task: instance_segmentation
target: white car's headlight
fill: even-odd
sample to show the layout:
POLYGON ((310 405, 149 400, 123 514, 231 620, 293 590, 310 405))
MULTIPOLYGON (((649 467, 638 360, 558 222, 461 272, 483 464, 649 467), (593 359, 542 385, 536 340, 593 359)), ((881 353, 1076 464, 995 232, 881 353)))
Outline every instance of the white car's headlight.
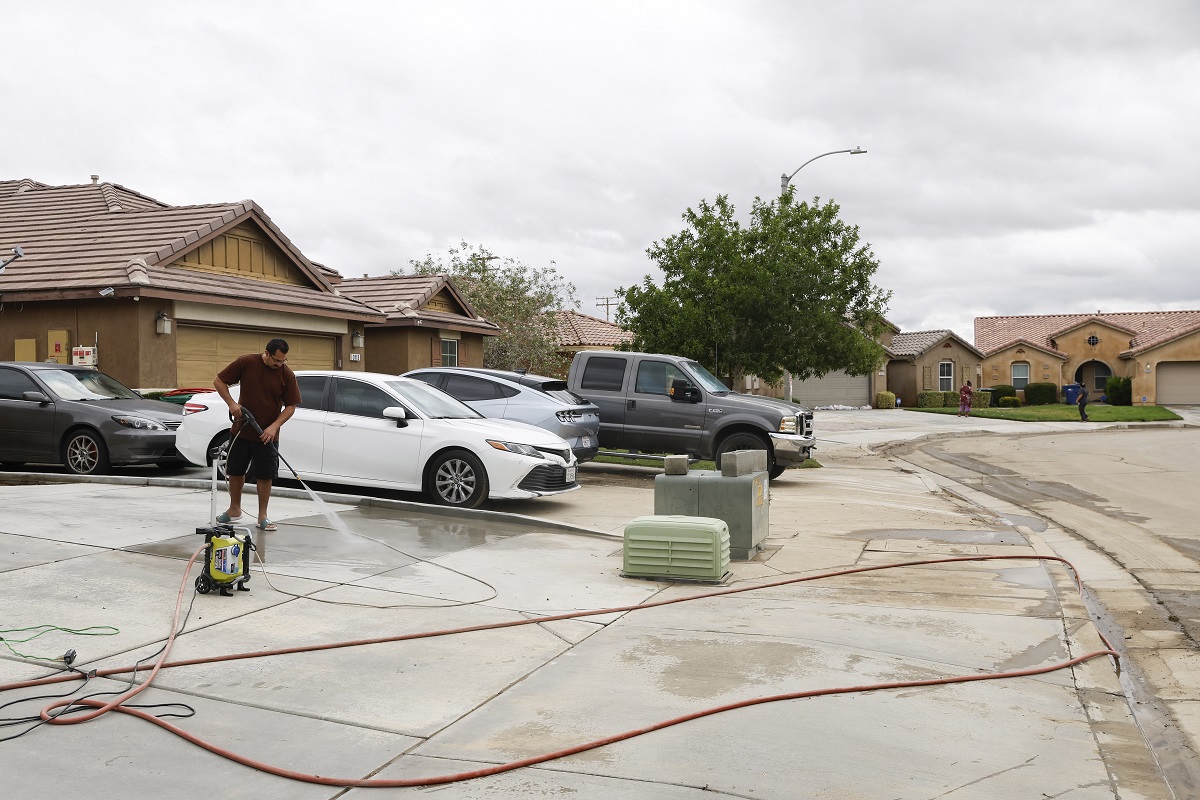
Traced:
POLYGON ((545 455, 530 445, 508 442, 497 440, 486 440, 489 445, 495 449, 529 456, 541 459, 545 459, 545 455))
POLYGON ((166 426, 155 420, 144 417, 128 415, 115 415, 111 418, 124 427, 146 430, 165 431, 167 430, 166 426))

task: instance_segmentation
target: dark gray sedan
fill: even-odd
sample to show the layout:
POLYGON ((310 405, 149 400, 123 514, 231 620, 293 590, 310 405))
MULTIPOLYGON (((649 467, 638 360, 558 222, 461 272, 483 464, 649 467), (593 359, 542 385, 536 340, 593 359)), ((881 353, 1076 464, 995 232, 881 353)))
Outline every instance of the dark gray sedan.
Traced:
POLYGON ((0 463, 10 469, 26 463, 60 463, 76 474, 103 474, 113 465, 154 464, 168 468, 183 466, 175 450, 175 431, 183 420, 180 406, 156 400, 147 400, 109 376, 90 367, 78 367, 52 363, 0 362, 0 463))

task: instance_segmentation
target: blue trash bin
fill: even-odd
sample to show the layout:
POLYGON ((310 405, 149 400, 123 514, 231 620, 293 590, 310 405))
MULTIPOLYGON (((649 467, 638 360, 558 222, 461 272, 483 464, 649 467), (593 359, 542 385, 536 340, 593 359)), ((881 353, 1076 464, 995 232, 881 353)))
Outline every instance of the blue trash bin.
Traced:
POLYGON ((1064 400, 1066 404, 1071 405, 1077 404, 1078 398, 1080 394, 1080 386, 1077 384, 1069 384, 1063 386, 1064 400))

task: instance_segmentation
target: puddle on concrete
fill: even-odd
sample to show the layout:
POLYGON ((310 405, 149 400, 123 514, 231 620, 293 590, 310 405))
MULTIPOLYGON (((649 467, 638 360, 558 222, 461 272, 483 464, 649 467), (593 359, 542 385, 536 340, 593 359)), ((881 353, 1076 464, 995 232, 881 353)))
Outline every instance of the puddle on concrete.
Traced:
MULTIPOLYGON (((536 532, 551 532, 533 525, 495 520, 461 519, 435 514, 426 515, 360 505, 338 513, 348 532, 332 527, 324 515, 318 514, 278 521, 279 531, 267 533, 255 531, 253 538, 258 550, 256 558, 267 564, 282 566, 323 565, 344 567, 360 573, 375 573, 380 565, 392 568, 536 532)), ((192 534, 124 548, 129 551, 185 559, 203 542, 202 537, 193 533, 194 526, 183 529, 192 534)), ((573 534, 555 532, 565 537, 573 534)))
POLYGON ((847 535, 853 538, 867 540, 876 539, 919 540, 923 539, 956 544, 1014 545, 1023 545, 1028 544, 1019 533, 1011 529, 991 530, 981 529, 960 530, 874 529, 851 532, 847 535))

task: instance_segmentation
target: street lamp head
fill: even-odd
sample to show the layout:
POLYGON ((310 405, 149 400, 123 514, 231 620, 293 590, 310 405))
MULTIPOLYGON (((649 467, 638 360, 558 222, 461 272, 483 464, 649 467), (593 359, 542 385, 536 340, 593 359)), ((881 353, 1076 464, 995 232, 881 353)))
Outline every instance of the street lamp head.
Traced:
POLYGON ((849 151, 849 153, 854 155, 867 153, 867 151, 860 148, 856 146, 855 148, 849 151))

